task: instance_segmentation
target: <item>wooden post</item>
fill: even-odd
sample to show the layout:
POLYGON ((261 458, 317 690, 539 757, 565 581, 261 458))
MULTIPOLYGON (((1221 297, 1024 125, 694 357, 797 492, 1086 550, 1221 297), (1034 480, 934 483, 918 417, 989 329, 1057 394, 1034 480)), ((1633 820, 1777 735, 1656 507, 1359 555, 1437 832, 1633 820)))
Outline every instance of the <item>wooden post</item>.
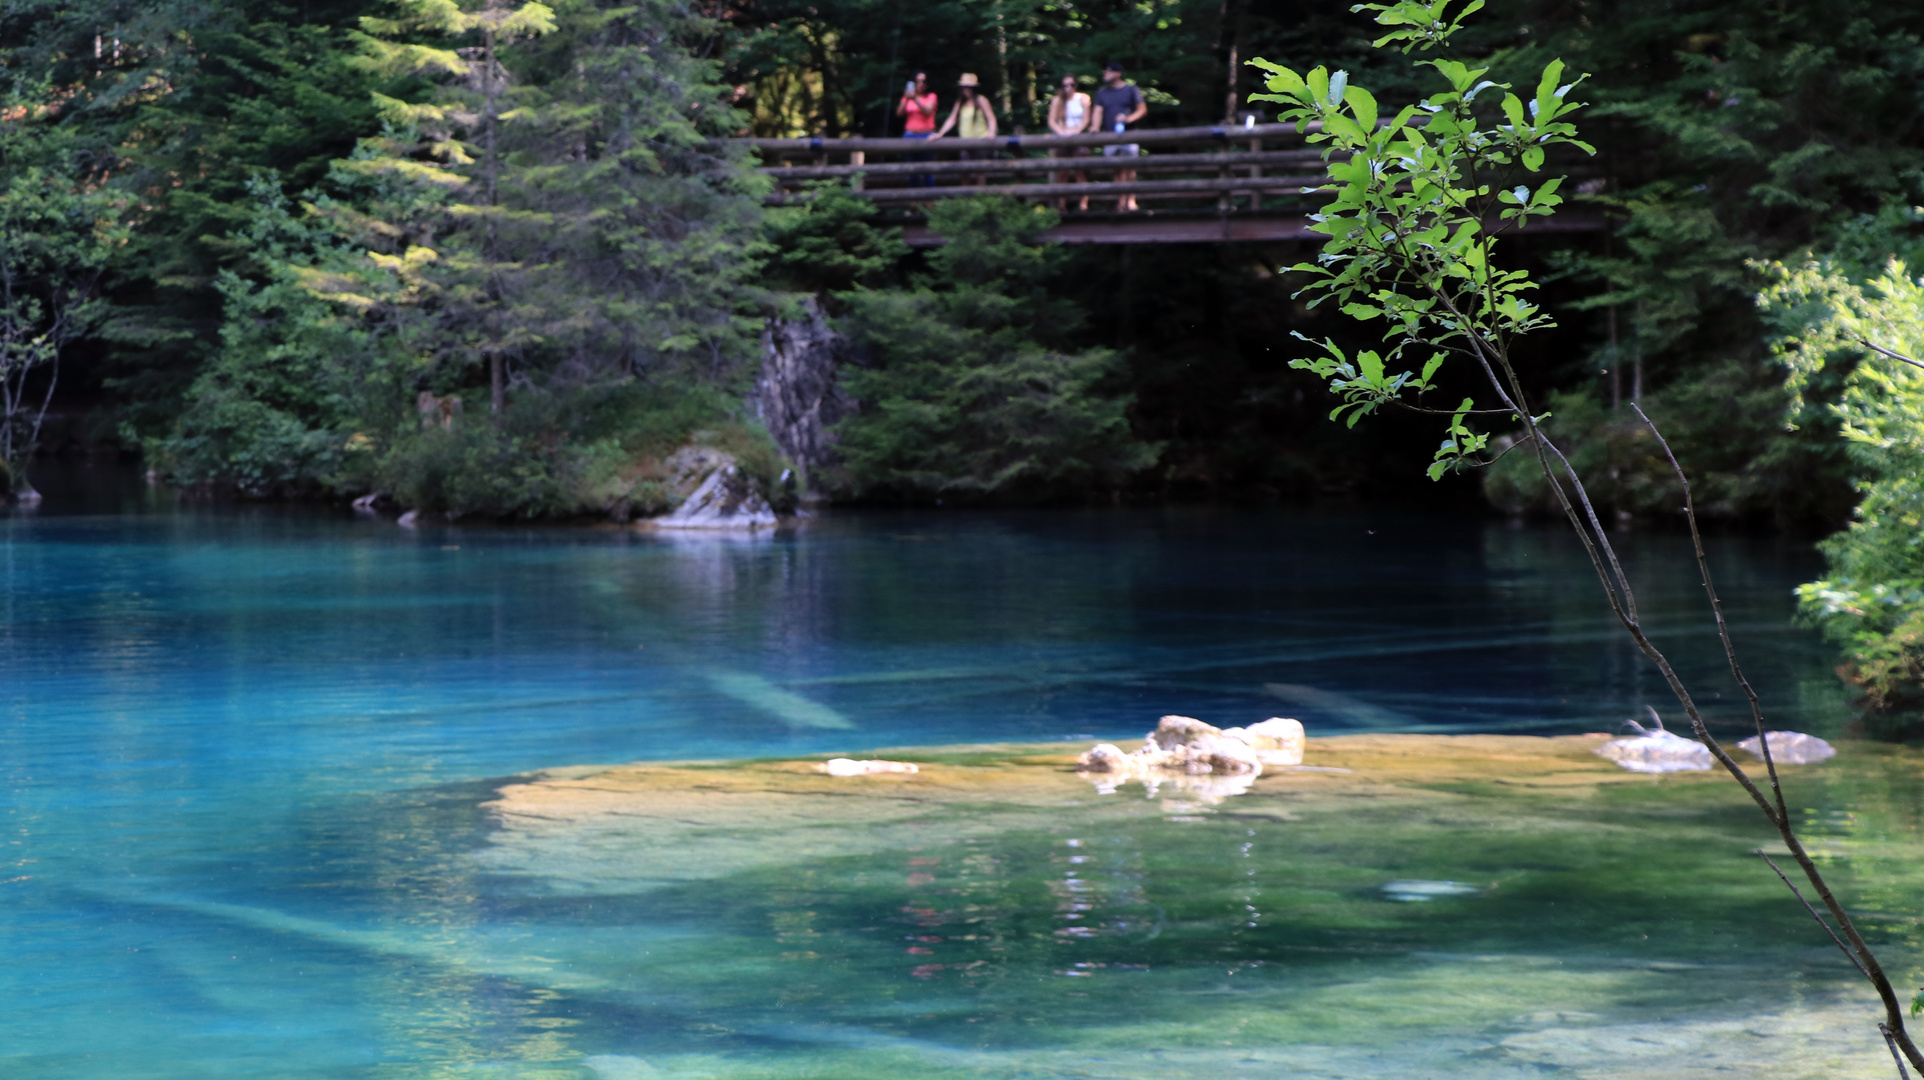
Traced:
MULTIPOLYGON (((1259 190, 1252 189, 1249 195, 1249 211, 1260 211, 1261 201, 1261 194, 1259 190)), ((1253 138, 1249 143, 1249 149, 1251 153, 1260 153, 1262 145, 1262 138, 1253 138)), ((1253 164, 1250 168, 1250 175, 1252 179, 1262 177, 1262 166, 1253 164)))

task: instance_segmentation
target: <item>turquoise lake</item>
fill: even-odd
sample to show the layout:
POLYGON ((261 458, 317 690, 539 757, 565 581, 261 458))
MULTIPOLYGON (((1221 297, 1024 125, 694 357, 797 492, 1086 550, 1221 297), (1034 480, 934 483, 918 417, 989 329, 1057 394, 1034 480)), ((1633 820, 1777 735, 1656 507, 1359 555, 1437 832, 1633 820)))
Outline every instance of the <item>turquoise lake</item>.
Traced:
MULTIPOLYGON (((301 509, 196 507, 138 491, 67 499, 55 484, 43 511, 0 517, 0 775, 4 775, 0 1076, 35 1080, 474 1077, 1224 1076, 1682 1076, 1726 1066, 1729 1047, 1769 1038, 1778 1075, 1882 1075, 1889 1066, 1846 966, 1748 853, 1769 837, 1719 786, 1651 779, 1576 796, 1443 785, 1420 798, 1291 805, 1280 787, 1186 813, 1130 793, 1104 799, 1057 768, 995 812, 941 802, 907 824, 774 827, 750 809, 708 823, 717 842, 595 832, 593 860, 578 821, 520 833, 487 806, 515 773, 620 762, 767 759, 960 744, 1135 741, 1166 712, 1226 725, 1294 715, 1316 736, 1361 733, 1562 735, 1613 730, 1668 696, 1610 623, 1579 551, 1557 530, 1465 517, 1319 509, 842 513, 776 536, 670 538, 611 528, 422 527, 301 509), (1474 892, 1407 904, 1381 888, 1398 879, 1473 881, 1474 892)), ((1852 747, 1793 793, 1901 979, 1924 957, 1914 916, 1924 785, 1908 750, 1852 747)), ((1717 536, 1712 553, 1740 644, 1777 725, 1836 736, 1847 717, 1827 647, 1791 623, 1791 587, 1819 569, 1806 544, 1717 536)), ((1722 724, 1742 721, 1681 536, 1623 534, 1650 622, 1722 724)))

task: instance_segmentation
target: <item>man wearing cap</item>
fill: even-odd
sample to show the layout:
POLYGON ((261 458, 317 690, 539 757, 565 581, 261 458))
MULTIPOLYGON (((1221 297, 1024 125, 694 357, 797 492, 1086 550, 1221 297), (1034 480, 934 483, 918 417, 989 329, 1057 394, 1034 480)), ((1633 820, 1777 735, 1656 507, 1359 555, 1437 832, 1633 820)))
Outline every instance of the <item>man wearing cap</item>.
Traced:
MULTIPOLYGON (((1089 130, 1122 133, 1133 128, 1147 112, 1146 100, 1137 86, 1124 80, 1122 64, 1111 61, 1106 67, 1103 78, 1104 84, 1095 94, 1094 111, 1089 130)), ((1139 144, 1120 144, 1103 147, 1105 157, 1133 158, 1139 155, 1139 144)), ((1135 195, 1127 194, 1118 197, 1117 210, 1122 211, 1137 210, 1135 195)), ((1120 183, 1133 182, 1137 175, 1135 169, 1118 169, 1114 179, 1120 183)))

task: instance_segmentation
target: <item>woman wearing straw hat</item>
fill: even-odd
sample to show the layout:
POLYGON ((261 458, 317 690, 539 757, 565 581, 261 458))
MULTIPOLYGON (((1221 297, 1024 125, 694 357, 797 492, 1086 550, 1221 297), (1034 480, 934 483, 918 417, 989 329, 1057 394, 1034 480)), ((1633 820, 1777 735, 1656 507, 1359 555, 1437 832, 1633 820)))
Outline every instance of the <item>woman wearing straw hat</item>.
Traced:
MULTIPOLYGON (((997 121, 990 104, 979 92, 979 81, 973 73, 964 73, 958 80, 959 97, 941 128, 932 135, 930 139, 940 139, 959 124, 958 137, 965 139, 993 138, 997 132, 997 121)), ((959 153, 962 160, 988 160, 994 155, 994 150, 964 150, 959 153)), ((986 177, 979 174, 971 177, 971 183, 980 186, 986 184, 986 177)))

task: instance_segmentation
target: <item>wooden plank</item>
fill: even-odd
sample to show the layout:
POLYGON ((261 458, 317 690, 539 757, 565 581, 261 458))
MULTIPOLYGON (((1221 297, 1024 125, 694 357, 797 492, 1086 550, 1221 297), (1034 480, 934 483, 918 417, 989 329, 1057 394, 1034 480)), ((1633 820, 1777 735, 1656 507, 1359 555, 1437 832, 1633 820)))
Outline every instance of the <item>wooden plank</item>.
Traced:
MULTIPOLYGON (((1266 215, 1259 217, 1228 215, 1158 216, 1134 215, 1101 220, 1066 221, 1041 235, 1043 241, 1076 244, 1131 244, 1320 241, 1323 234, 1308 232, 1309 219, 1301 215, 1266 215)), ((945 241, 923 224, 903 228, 903 241, 918 248, 939 246, 945 241)))
POLYGON ((782 180, 830 179, 865 174, 869 179, 926 174, 984 173, 992 175, 1040 172, 1133 168, 1141 171, 1180 168, 1257 167, 1268 165, 1313 165, 1321 160, 1321 150, 1312 149, 1262 152, 1159 154, 1130 158, 1106 158, 1099 155, 1075 158, 1030 158, 981 161, 943 161, 878 163, 825 166, 781 166, 760 168, 760 173, 782 180))
MULTIPOLYGON (((972 139, 949 137, 937 140, 858 138, 738 138, 726 142, 749 145, 765 152, 808 154, 827 152, 863 151, 870 153, 919 153, 934 148, 949 150, 1044 150, 1061 147, 1125 144, 1158 145, 1178 142, 1247 140, 1252 138, 1294 140, 1301 139, 1294 124, 1258 124, 1248 128, 1234 125, 1135 130, 1123 133, 1101 132, 1070 136, 1044 135, 1003 136, 972 139)), ((1321 130, 1319 124, 1311 123, 1309 131, 1321 130)))
MULTIPOLYGON (((1086 218, 1071 217, 1040 236, 1044 241, 1077 244, 1162 244, 1167 243, 1322 242, 1326 235, 1310 230, 1311 221, 1304 215, 1235 213, 1229 214, 1143 214, 1137 215, 1120 214, 1086 218)), ((1506 229, 1500 234, 1507 239, 1526 238, 1531 235, 1596 231, 1608 226, 1602 214, 1566 211, 1546 221, 1534 222, 1525 230, 1506 229)), ((941 246, 944 238, 931 232, 926 224, 903 226, 902 237, 913 248, 941 246)))
MULTIPOLYGON (((1274 194, 1301 193, 1302 188, 1324 184, 1325 178, 1317 176, 1267 176, 1256 178, 1223 178, 1113 182, 1012 184, 995 186, 970 186, 870 189, 863 192, 863 196, 877 203, 913 203, 979 195, 996 195, 1015 198, 1087 197, 1093 199, 1131 194, 1193 194, 1199 197, 1224 192, 1260 191, 1274 194)), ((766 205, 783 205, 806 202, 813 198, 813 193, 772 193, 763 199, 766 205)))

